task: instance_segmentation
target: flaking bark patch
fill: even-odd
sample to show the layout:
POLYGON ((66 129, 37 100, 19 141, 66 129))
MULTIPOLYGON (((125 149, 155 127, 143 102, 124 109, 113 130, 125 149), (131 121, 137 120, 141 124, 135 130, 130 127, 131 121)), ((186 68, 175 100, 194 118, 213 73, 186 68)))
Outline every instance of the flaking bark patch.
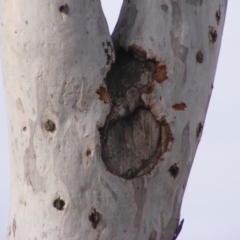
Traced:
POLYGON ((168 79, 167 72, 166 62, 164 61, 165 62, 161 62, 157 67, 156 71, 153 76, 155 81, 159 83, 161 83, 167 80, 168 79))
POLYGON ((177 111, 184 111, 187 106, 185 103, 177 103, 173 105, 172 108, 177 111))
POLYGON ((106 104, 110 103, 110 101, 107 91, 106 87, 102 86, 95 92, 99 95, 99 99, 105 103, 106 104))

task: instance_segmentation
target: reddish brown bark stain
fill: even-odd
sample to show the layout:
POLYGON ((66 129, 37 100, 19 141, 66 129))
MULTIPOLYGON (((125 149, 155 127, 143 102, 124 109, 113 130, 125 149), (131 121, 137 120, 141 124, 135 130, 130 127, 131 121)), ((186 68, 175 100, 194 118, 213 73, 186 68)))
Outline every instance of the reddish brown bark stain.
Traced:
POLYGON ((101 86, 96 92, 99 96, 99 99, 105 103, 105 104, 109 104, 110 102, 109 95, 108 97, 107 89, 105 87, 101 86))
POLYGON ((154 80, 159 83, 161 83, 167 80, 168 79, 167 72, 166 62, 165 61, 160 63, 159 63, 156 70, 153 75, 154 80))
POLYGON ((177 103, 173 105, 172 108, 177 111, 184 111, 187 106, 185 103, 177 103))
POLYGON ((153 83, 151 83, 147 85, 142 91, 142 93, 149 94, 151 94, 153 92, 154 88, 154 87, 153 83))

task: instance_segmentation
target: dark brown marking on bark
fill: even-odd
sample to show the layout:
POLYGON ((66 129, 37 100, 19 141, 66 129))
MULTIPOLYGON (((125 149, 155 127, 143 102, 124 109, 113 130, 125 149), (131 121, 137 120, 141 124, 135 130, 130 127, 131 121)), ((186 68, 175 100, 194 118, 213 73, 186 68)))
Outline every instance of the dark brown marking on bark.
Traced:
POLYGON ((105 46, 104 51, 107 57, 106 61, 106 65, 111 65, 114 60, 114 50, 111 42, 107 40, 106 41, 106 47, 105 44, 103 45, 105 46))
POLYGON ((16 229, 17 225, 16 224, 16 219, 15 218, 13 220, 12 227, 13 235, 15 239, 16 229))
POLYGON ((196 55, 196 58, 199 63, 203 63, 203 58, 204 60, 203 55, 202 51, 198 51, 196 55))
POLYGON ((169 168, 168 172, 170 172, 170 175, 175 179, 177 176, 179 172, 179 168, 177 163, 175 163, 169 168))
POLYGON ((23 128, 23 131, 26 131, 27 129, 27 127, 25 125, 23 128))
POLYGON ((44 124, 44 127, 47 131, 54 132, 56 128, 55 123, 51 120, 48 119, 44 124))
POLYGON ((187 3, 191 5, 198 6, 202 6, 203 0, 187 0, 187 3))
POLYGON ((218 12, 217 10, 215 16, 218 26, 221 18, 221 13, 220 6, 218 12))
POLYGON ((91 150, 88 149, 86 152, 86 156, 90 156, 92 154, 91 150))
POLYGON ((129 48, 130 53, 120 49, 116 55, 116 61, 112 66, 105 79, 109 95, 112 105, 111 111, 106 120, 105 126, 100 129, 102 150, 102 159, 110 172, 126 179, 131 179, 149 173, 160 159, 165 152, 169 150, 173 139, 169 125, 164 118, 158 121, 156 119, 149 109, 141 99, 141 93, 149 94, 154 91, 154 75, 156 78, 156 69, 160 66, 166 66, 160 64, 153 59, 149 60, 146 59, 146 52, 140 47, 134 45, 129 48))
POLYGON ((98 88, 96 92, 99 96, 99 100, 103 101, 105 104, 109 104, 110 102, 110 101, 106 87, 102 86, 100 86, 99 90, 98 88))
POLYGON ((199 138, 202 132, 203 128, 203 124, 200 122, 199 122, 196 129, 196 140, 199 138))
POLYGON ((152 229, 152 230, 149 240, 156 240, 157 236, 157 233, 155 229, 152 229))
POLYGON ((97 225, 100 220, 100 213, 95 210, 97 209, 93 209, 92 213, 89 215, 89 220, 92 224, 92 226, 95 230, 97 226, 97 225))
POLYGON ((168 11, 168 6, 166 4, 162 4, 161 7, 162 10, 167 11, 168 11))
POLYGON ((65 4, 61 6, 60 5, 59 10, 60 12, 66 14, 66 16, 69 12, 69 8, 68 4, 65 4))
POLYGON ((147 55, 146 51, 140 46, 139 46, 135 44, 131 45, 130 45, 128 49, 128 50, 134 54, 136 54, 135 56, 136 58, 136 55, 140 58, 144 60, 146 59, 147 55))
POLYGON ((217 32, 213 26, 210 26, 209 29, 209 41, 213 43, 215 43, 217 39, 217 32))
POLYGON ((65 201, 59 197, 53 201, 53 206, 58 210, 62 211, 63 210, 65 205, 65 201))
POLYGON ((173 105, 172 106, 173 109, 177 111, 184 111, 187 106, 186 104, 182 102, 183 103, 177 103, 173 105))

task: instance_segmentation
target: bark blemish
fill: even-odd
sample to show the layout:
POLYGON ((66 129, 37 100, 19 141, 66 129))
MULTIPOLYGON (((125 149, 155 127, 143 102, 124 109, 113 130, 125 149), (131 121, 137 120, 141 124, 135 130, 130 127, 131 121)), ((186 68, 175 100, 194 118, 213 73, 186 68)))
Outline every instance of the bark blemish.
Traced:
POLYGON ((153 93, 154 88, 154 84, 152 83, 149 84, 144 88, 143 89, 141 92, 144 94, 149 94, 153 93))
POLYGON ((210 26, 209 29, 209 41, 213 43, 215 43, 217 39, 217 32, 213 26, 210 26))
MULTIPOLYGON (((146 59, 146 51, 137 45, 133 45, 129 47, 129 53, 120 48, 116 55, 116 61, 112 66, 105 79, 109 95, 112 105, 112 109, 106 120, 105 126, 100 129, 102 152, 102 159, 106 166, 108 171, 116 175, 126 179, 131 179, 149 173, 159 161, 165 152, 170 148, 172 140, 171 130, 168 123, 165 121, 166 117, 163 112, 159 98, 156 99, 154 92, 156 82, 154 78, 159 82, 165 81, 167 77, 166 62, 160 63, 152 59, 150 60, 146 59)), ((102 96, 105 90, 101 89, 97 93, 102 96)))
POLYGON ((59 197, 53 201, 53 207, 54 207, 58 210, 62 211, 63 210, 65 205, 65 201, 59 197))
POLYGON ((196 129, 196 140, 199 138, 202 132, 203 128, 203 124, 200 122, 199 122, 196 129))
POLYGON ((88 149, 86 152, 86 156, 89 156, 87 157, 91 156, 92 152, 92 151, 88 149))
POLYGON ((69 8, 68 4, 65 4, 61 6, 60 5, 59 10, 60 12, 66 14, 66 16, 69 12, 69 8))
POLYGON ((199 63, 203 63, 203 55, 202 51, 198 51, 196 55, 196 58, 199 63))
POLYGON ((92 226, 95 230, 97 226, 97 225, 100 220, 100 213, 95 210, 97 209, 93 209, 93 210, 89 216, 89 220, 92 224, 92 226))
POLYGON ((221 13, 220 6, 218 12, 217 10, 215 16, 218 26, 221 18, 221 13))
POLYGON ((175 179, 177 176, 179 172, 179 170, 178 163, 174 163, 169 169, 168 171, 173 178, 175 179))
POLYGON ((109 96, 107 90, 105 86, 100 86, 100 88, 95 92, 99 95, 99 99, 105 103, 105 104, 109 104, 110 102, 109 96))
POLYGON ((162 10, 167 11, 168 11, 168 6, 166 4, 162 4, 161 7, 162 10))
POLYGON ((184 111, 187 106, 184 102, 180 103, 174 103, 176 104, 172 105, 172 108, 176 111, 184 111))
POLYGON ((13 220, 12 227, 13 235, 15 239, 16 230, 16 226, 17 228, 16 223, 16 219, 14 218, 13 220))
POLYGON ((149 240, 156 240, 157 236, 157 233, 155 229, 152 229, 152 230, 149 240))
POLYGON ((111 64, 114 60, 114 50, 112 45, 110 41, 106 40, 106 47, 104 42, 104 46, 102 42, 102 46, 104 47, 104 51, 107 57, 106 64, 107 65, 111 65, 111 64))
POLYGON ((53 121, 48 119, 44 124, 44 126, 45 130, 50 132, 54 132, 56 128, 55 123, 53 121))
POLYGON ((124 118, 120 119, 113 123, 109 127, 105 137, 102 142, 102 157, 109 170, 113 173, 126 179, 131 179, 135 177, 139 174, 141 170, 145 169, 148 165, 154 162, 156 163, 161 154, 161 148, 158 147, 161 145, 161 125, 154 117, 151 112, 146 109, 140 108, 130 114, 124 118))
POLYGON ((27 130, 27 127, 25 125, 22 130, 25 131, 27 130))
POLYGON ((155 73, 154 71, 153 77, 156 82, 161 83, 167 80, 168 79, 167 72, 166 62, 164 60, 163 62, 159 63, 157 67, 155 73))

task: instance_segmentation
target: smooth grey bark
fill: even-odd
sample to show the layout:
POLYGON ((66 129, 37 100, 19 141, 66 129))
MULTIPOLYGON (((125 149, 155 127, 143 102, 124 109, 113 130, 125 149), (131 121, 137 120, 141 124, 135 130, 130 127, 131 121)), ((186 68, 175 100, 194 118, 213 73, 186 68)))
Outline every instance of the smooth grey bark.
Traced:
POLYGON ((111 39, 99 1, 70 1, 66 4, 58 0, 47 2, 34 0, 30 2, 22 1, 17 2, 1 0, 1 55, 7 105, 11 151, 11 206, 7 239, 59 239, 69 240, 78 239, 130 239, 167 239, 173 239, 178 225, 182 199, 193 160, 201 135, 212 88, 221 41, 226 9, 226 0, 149 1, 139 0, 124 1, 117 25, 111 39))

